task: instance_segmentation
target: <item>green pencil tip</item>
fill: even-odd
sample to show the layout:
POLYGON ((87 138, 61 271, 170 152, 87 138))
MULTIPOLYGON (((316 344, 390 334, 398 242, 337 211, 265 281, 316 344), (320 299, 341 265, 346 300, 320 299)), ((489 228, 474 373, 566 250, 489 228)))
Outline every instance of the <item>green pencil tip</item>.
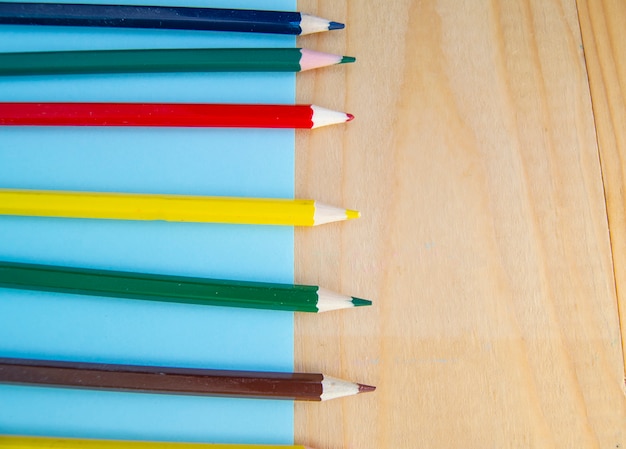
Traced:
POLYGON ((372 301, 354 297, 352 297, 352 302, 355 307, 365 306, 369 306, 372 305, 372 301))
POLYGON ((355 57, 347 56, 343 56, 340 62, 340 64, 350 63, 354 63, 356 60, 356 58, 355 57))

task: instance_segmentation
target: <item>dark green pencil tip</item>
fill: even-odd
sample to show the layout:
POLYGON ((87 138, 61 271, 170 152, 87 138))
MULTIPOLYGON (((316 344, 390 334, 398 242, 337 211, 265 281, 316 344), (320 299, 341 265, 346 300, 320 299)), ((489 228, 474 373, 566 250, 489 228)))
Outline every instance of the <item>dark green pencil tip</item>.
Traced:
POLYGON ((345 27, 346 26, 342 23, 331 21, 329 24, 328 28, 329 30, 333 30, 344 29, 345 27))
POLYGON ((355 307, 365 306, 369 306, 372 305, 372 301, 358 298, 354 297, 352 297, 352 302, 355 307))
POLYGON ((352 63, 356 61, 356 58, 355 57, 347 56, 343 56, 339 64, 352 63))

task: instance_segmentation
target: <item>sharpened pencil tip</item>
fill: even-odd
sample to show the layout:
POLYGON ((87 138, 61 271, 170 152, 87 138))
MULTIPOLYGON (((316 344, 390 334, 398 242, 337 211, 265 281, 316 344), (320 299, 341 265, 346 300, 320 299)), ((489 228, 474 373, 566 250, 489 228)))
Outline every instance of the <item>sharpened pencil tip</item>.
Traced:
POLYGON ((359 211, 351 210, 346 210, 346 219, 349 220, 353 219, 360 218, 361 215, 359 211))
POLYGON ((359 393, 370 392, 374 391, 377 389, 375 388, 377 387, 363 384, 358 384, 358 387, 359 393))
POLYGON ((328 29, 331 30, 336 30, 343 29, 345 28, 345 24, 333 21, 331 21, 330 23, 329 21, 328 29))
POLYGON ((372 305, 372 301, 359 298, 356 297, 352 297, 352 304, 356 307, 364 306, 368 306, 372 305))
POLYGON ((353 120, 354 120, 355 116, 353 114, 347 113, 346 112, 347 118, 347 120, 345 121, 349 122, 353 120))
POLYGON ((357 60, 356 59, 355 57, 347 56, 342 56, 342 58, 340 62, 338 63, 342 64, 349 63, 353 63, 357 60))

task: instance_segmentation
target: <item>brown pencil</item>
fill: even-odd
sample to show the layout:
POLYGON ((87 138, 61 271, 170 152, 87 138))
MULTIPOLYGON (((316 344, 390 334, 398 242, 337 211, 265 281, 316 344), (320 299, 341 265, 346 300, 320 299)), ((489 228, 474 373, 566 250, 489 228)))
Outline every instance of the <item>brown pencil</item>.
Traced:
POLYGON ((299 400, 304 401, 321 401, 373 391, 375 387, 350 382, 315 373, 295 373, 240 371, 106 364, 9 358, 0 358, 0 383, 136 392, 237 397, 299 400))

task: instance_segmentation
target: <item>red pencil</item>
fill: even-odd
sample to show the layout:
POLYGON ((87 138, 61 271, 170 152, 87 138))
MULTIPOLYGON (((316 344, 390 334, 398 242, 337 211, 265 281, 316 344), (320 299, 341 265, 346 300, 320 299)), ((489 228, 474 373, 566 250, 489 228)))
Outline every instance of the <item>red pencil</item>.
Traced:
POLYGON ((23 126, 147 126, 170 127, 281 128, 316 128, 322 126, 347 122, 354 118, 351 114, 333 111, 313 105, 267 105, 233 104, 111 103, 0 103, 0 125, 23 126))

